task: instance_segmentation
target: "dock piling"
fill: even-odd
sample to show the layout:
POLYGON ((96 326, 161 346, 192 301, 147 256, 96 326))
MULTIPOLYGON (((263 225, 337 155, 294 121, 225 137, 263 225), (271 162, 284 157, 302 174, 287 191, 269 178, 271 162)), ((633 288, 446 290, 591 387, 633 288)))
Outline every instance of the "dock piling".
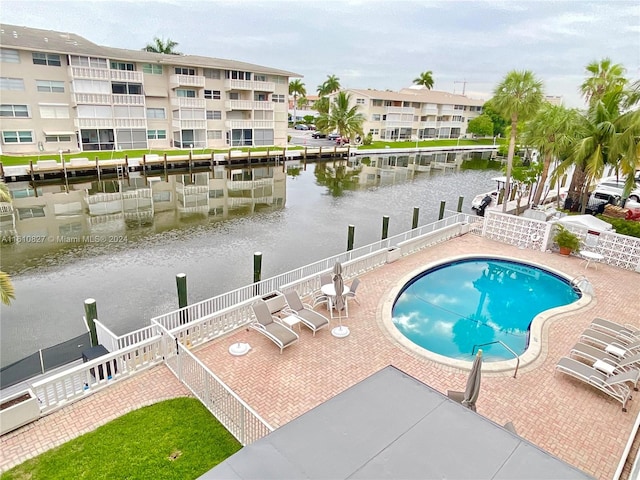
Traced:
POLYGON ((355 230, 355 226, 353 225, 349 225, 348 228, 348 234, 347 251, 349 251, 353 250, 354 242, 355 230))
POLYGON ((255 252, 254 255, 254 265, 253 270, 254 268, 253 277, 253 282, 256 283, 260 281, 261 279, 262 254, 261 252, 255 252))
POLYGON ((460 196, 458 200, 457 212, 460 213, 462 212, 462 209, 464 198, 463 196, 460 196))
POLYGON ((413 210, 412 229, 416 229, 418 227, 419 217, 419 207, 414 207, 413 210))
POLYGON ((442 220, 444 218, 444 214, 446 202, 445 201, 441 201, 440 203, 439 216, 438 220, 442 220))
POLYGON ((384 215, 386 216, 383 216, 382 225, 382 235, 381 239, 384 240, 388 238, 388 236, 389 216, 384 215))
POLYGON ((97 333, 96 329, 95 322, 98 318, 97 311, 97 307, 96 300, 92 298, 87 298, 84 303, 85 315, 85 320, 90 333, 91 347, 98 345, 97 333))

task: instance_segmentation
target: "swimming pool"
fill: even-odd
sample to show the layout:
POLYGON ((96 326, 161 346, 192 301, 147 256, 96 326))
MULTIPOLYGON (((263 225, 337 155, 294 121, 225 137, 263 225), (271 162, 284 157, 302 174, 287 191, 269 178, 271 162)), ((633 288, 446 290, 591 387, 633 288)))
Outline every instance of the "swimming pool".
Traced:
POLYGON ((475 348, 482 344, 485 363, 512 359, 514 355, 498 343, 491 343, 500 341, 520 355, 528 348, 530 325, 535 317, 546 310, 574 303, 582 296, 571 286, 569 281, 554 273, 536 266, 505 259, 493 258, 467 258, 446 263, 429 269, 415 276, 402 287, 392 306, 392 323, 399 332, 414 344, 436 354, 459 360, 471 360, 475 348))

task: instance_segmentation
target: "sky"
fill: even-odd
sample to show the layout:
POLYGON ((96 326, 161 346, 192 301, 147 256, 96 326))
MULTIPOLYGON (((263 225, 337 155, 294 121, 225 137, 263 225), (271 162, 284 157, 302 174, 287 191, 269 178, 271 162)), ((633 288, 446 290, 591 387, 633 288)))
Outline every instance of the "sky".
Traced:
POLYGON ((562 96, 566 106, 582 108, 584 104, 578 90, 586 75, 585 66, 607 57, 625 67, 629 80, 640 79, 640 4, 638 0, 501 1, 467 0, 378 1, 372 0, 299 0, 295 1, 205 0, 196 1, 98 0, 69 1, 57 0, 1 0, 0 23, 76 33, 94 43, 117 48, 140 49, 157 37, 177 41, 181 53, 236 60, 292 71, 301 75, 308 94, 315 94, 319 85, 330 75, 337 75, 343 88, 394 90, 409 87, 421 72, 431 71, 435 82, 433 89, 487 100, 498 83, 512 70, 530 70, 542 81, 547 95, 562 96))

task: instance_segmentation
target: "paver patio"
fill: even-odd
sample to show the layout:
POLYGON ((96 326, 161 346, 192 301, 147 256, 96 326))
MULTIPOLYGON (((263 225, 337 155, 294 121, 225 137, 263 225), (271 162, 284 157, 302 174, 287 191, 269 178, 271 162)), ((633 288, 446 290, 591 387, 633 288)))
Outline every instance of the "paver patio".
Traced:
MULTIPOLYGON (((435 261, 464 254, 505 255, 546 265, 574 277, 585 273, 595 289, 595 299, 583 309, 550 319, 544 326, 541 354, 533 363, 521 369, 514 380, 512 372, 483 374, 478 413, 500 424, 512 421, 520 435, 567 462, 598 478, 609 479, 613 476, 640 409, 640 401, 636 398, 628 404, 628 413, 623 413, 619 402, 578 381, 554 371, 557 360, 569 352, 582 330, 597 316, 640 326, 638 311, 639 274, 604 265, 586 270, 578 258, 520 249, 470 235, 466 235, 424 250, 361 276, 362 282, 358 290, 360 305, 350 301, 347 323, 352 333, 344 339, 334 338, 326 328, 314 336, 303 326, 300 341, 280 354, 276 346, 257 332, 245 329, 202 346, 194 352, 207 366, 274 427, 281 426, 389 364, 393 365, 444 393, 449 389, 463 390, 467 376, 465 371, 429 360, 398 344, 381 324, 382 306, 389 294, 408 273, 435 261), (253 349, 244 357, 232 357, 227 347, 238 341, 249 343, 253 349)), ((115 385, 0 438, 0 466, 3 470, 140 406, 173 396, 188 395, 187 391, 164 366, 156 368, 115 385)))

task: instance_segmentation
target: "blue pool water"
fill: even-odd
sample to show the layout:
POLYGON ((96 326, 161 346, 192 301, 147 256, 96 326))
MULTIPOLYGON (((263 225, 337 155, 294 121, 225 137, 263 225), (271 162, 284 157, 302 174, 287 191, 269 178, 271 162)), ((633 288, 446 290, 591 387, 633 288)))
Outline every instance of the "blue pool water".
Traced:
MULTIPOLYGON (((467 360, 471 359, 474 346, 501 340, 519 355, 527 349, 529 337, 529 329, 533 319, 540 313, 549 309, 573 303, 580 297, 567 281, 554 274, 530 265, 498 259, 475 258, 452 262, 424 272, 410 281, 403 289, 395 301, 392 312, 394 326, 410 341, 432 352, 452 358, 467 360)), ((513 355, 499 344, 482 346, 485 361, 498 361, 512 359, 513 355)))

